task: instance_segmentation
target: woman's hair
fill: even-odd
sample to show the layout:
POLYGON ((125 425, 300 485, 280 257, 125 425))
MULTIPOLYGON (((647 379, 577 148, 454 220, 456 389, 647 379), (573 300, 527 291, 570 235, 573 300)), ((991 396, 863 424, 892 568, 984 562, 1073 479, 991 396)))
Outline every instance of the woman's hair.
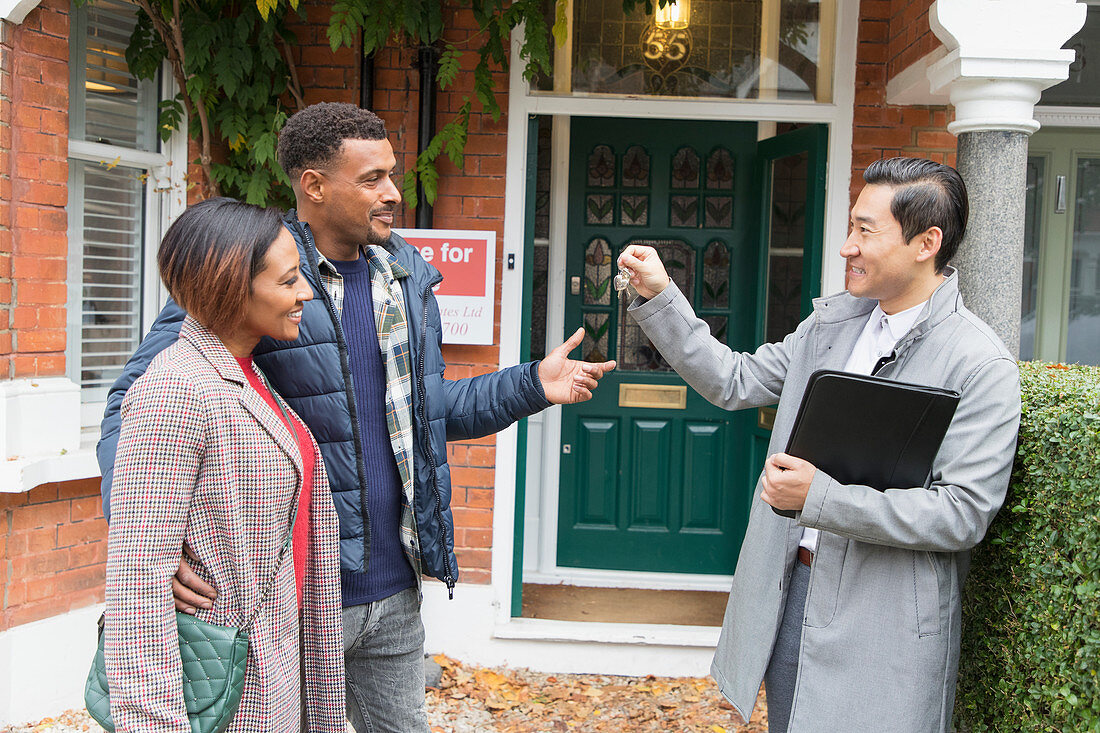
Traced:
POLYGON ((182 308, 214 333, 222 334, 235 327, 243 316, 245 305, 252 292, 252 280, 264 267, 264 258, 282 226, 282 218, 278 210, 251 205, 229 198, 220 197, 203 201, 187 208, 170 226, 161 243, 157 258, 160 275, 171 295, 182 308))

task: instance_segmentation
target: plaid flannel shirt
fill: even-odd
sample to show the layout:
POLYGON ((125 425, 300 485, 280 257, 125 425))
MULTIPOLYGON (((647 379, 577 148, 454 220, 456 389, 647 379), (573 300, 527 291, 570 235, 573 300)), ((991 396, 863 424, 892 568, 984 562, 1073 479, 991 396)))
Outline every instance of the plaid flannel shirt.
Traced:
MULTIPOLYGON (((413 452, 411 351, 401 281, 410 274, 384 246, 368 245, 363 250, 371 272, 372 298, 376 329, 386 374, 387 422, 391 444, 402 485, 401 544, 419 579, 421 573, 419 540, 417 535, 413 507, 413 490, 412 459, 413 452)), ((342 318, 344 286, 343 278, 333 265, 318 251, 319 269, 323 283, 334 303, 337 315, 342 318)))

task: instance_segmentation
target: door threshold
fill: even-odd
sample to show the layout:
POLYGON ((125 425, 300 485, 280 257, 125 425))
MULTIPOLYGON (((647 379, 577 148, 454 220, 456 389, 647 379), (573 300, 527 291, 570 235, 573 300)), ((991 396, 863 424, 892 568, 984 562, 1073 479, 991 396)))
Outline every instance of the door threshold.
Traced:
POLYGON ((631 588, 663 590, 716 591, 728 594, 732 584, 733 575, 725 575, 611 570, 567 567, 554 567, 545 572, 523 571, 523 582, 545 585, 559 584, 584 587, 611 588, 631 588))
POLYGON ((677 647, 716 648, 721 629, 717 627, 687 626, 664 624, 648 624, 569 621, 515 617, 494 626, 493 634, 495 638, 517 640, 560 642, 592 642, 596 643, 677 647))
POLYGON ((564 621, 707 627, 721 627, 728 598, 725 591, 667 590, 584 587, 558 584, 544 585, 524 583, 521 617, 564 621))

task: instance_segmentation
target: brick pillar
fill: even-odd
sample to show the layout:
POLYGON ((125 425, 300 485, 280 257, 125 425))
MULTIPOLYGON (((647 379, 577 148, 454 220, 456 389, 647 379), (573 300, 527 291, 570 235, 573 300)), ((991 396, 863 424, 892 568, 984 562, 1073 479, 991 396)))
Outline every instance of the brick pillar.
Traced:
POLYGON ((11 281, 12 228, 12 182, 11 178, 12 158, 12 64, 13 52, 11 41, 13 27, 8 21, 0 21, 0 379, 9 377, 11 373, 12 336, 11 331, 12 288, 11 281))
POLYGON ((28 15, 22 24, 11 29, 11 55, 19 62, 13 64, 10 95, 11 171, 8 216, 10 244, 6 251, 0 243, 0 257, 10 251, 10 261, 0 263, 0 301, 8 304, 9 314, 0 314, 0 328, 10 328, 8 337, 0 339, 0 356, 6 347, 11 356, 7 377, 57 376, 65 374, 65 308, 67 297, 68 106, 69 86, 68 38, 69 28, 68 4, 57 0, 47 0, 28 15))

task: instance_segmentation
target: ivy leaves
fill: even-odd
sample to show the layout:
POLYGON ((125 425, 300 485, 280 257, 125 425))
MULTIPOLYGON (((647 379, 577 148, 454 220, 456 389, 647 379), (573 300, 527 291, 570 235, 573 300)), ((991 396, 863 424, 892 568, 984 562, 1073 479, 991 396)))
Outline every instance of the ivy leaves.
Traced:
MULTIPOLYGON (((434 46, 440 49, 436 82, 441 91, 454 86, 458 76, 472 65, 472 93, 463 95, 457 113, 445 123, 405 175, 402 185, 407 204, 414 207, 419 203, 415 184, 420 181, 427 204, 434 204, 438 191, 438 172, 435 161, 443 154, 457 167, 462 167, 470 119, 475 103, 496 122, 502 114, 494 73, 508 70, 511 33, 522 24, 526 30, 520 54, 525 63, 523 75, 529 82, 551 71, 550 30, 547 25, 542 0, 339 0, 334 5, 327 33, 331 48, 353 47, 361 32, 364 54, 372 53, 394 41, 413 46, 434 46), (442 42, 444 8, 451 10, 469 9, 478 28, 464 41, 442 42)), ((564 41, 567 0, 555 0, 555 37, 564 41)))
MULTIPOLYGON (((457 167, 461 167, 474 100, 495 122, 502 115, 494 73, 508 70, 511 33, 521 25, 525 30, 519 56, 524 63, 523 76, 529 83, 552 72, 551 38, 559 47, 564 45, 568 31, 568 0, 554 0, 552 26, 548 26, 545 0, 337 0, 332 7, 332 15, 327 33, 331 48, 352 47, 362 33, 364 54, 373 53, 392 41, 415 46, 442 47, 436 81, 441 91, 454 85, 467 55, 477 57, 473 66, 472 93, 463 96, 458 112, 445 123, 405 176, 402 184, 407 204, 414 207, 419 203, 415 183, 420 180, 427 204, 436 201, 438 176, 436 161, 444 153, 457 167), (452 10, 469 8, 478 29, 466 41, 442 43, 444 6, 452 10)), ((641 6, 652 13, 654 0, 623 0, 623 10, 628 13, 641 6)), ((655 0, 662 7, 675 0, 655 0)))
POLYGON ((275 150, 278 132, 290 112, 284 99, 300 107, 302 97, 289 50, 296 40, 285 24, 286 15, 297 8, 298 0, 262 0, 240 4, 226 0, 196 0, 186 3, 157 0, 135 0, 139 8, 137 22, 125 54, 130 71, 139 78, 152 79, 167 60, 180 91, 174 98, 160 102, 158 124, 161 139, 166 140, 188 118, 190 135, 200 142, 200 159, 206 178, 205 194, 234 196, 255 204, 288 206, 292 200, 287 177, 276 161, 275 150), (220 143, 227 152, 222 162, 215 162, 212 148, 220 143))
MULTIPOLYGON (((165 141, 188 118, 191 136, 200 141, 200 162, 207 180, 205 194, 235 196, 256 204, 288 206, 292 201, 288 178, 278 165, 274 154, 278 132, 289 115, 305 104, 290 50, 296 41, 284 22, 298 7, 299 0, 258 0, 241 4, 227 0, 133 0, 141 10, 126 53, 127 64, 134 76, 151 80, 167 60, 181 93, 160 103, 158 128, 165 141), (220 144, 227 152, 224 162, 215 162, 214 147, 220 144)), ((402 185, 410 206, 417 206, 416 181, 422 182, 426 202, 434 204, 439 186, 436 162, 441 154, 461 168, 474 102, 495 121, 502 115, 494 74, 508 69, 511 32, 521 26, 526 28, 519 54, 524 63, 523 75, 529 82, 552 71, 551 39, 564 46, 568 30, 568 0, 554 0, 552 26, 548 26, 544 0, 335 0, 326 34, 332 49, 354 47, 362 34, 364 53, 372 53, 393 42, 440 48, 437 84, 441 90, 454 87, 460 75, 472 69, 472 93, 463 96, 457 113, 446 122, 406 175, 402 185), (478 28, 464 41, 443 42, 445 11, 470 11, 478 28)), ((624 13, 643 7, 651 13, 654 0, 623 0, 624 13)), ((655 0, 662 6, 675 0, 655 0)), ((75 0, 79 6, 92 0, 75 0)))

